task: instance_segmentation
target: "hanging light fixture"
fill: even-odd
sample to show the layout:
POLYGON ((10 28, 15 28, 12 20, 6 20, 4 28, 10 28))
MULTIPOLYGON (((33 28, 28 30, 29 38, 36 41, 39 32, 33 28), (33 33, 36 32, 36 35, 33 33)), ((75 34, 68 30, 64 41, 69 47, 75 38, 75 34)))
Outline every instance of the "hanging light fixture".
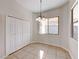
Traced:
POLYGON ((39 21, 46 20, 46 18, 42 16, 42 0, 40 0, 40 13, 39 17, 36 18, 36 21, 39 21))

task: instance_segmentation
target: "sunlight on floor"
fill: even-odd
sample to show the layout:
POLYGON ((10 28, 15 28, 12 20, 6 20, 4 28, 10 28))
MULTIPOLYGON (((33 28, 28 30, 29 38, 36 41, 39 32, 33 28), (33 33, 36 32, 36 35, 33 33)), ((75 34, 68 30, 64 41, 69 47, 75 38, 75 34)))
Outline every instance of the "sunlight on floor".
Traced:
POLYGON ((40 59, 43 59, 44 51, 42 50, 40 50, 40 59))

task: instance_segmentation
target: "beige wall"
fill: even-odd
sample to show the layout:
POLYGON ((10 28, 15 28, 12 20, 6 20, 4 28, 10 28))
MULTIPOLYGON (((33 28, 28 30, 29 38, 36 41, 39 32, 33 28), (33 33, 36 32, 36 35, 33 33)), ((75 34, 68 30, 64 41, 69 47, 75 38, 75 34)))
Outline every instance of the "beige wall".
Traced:
POLYGON ((23 7, 23 6, 16 2, 16 0, 0 0, 0 14, 8 15, 17 16, 15 17, 23 18, 27 20, 31 20, 32 16, 32 12, 29 11, 23 7))
POLYGON ((5 28, 4 27, 5 23, 4 25, 5 21, 4 19, 5 19, 1 14, 0 17, 0 59, 5 55, 5 46, 4 48, 5 44, 4 42, 5 42, 4 38, 5 39, 4 35, 5 37, 5 30, 4 32, 5 28))
MULTIPOLYGON (((5 55, 5 43, 6 43, 4 38, 6 37, 4 37, 5 35, 4 31, 5 33, 4 23, 5 25, 4 19, 5 21, 5 16, 9 16, 7 15, 13 16, 19 18, 25 19, 26 21, 30 21, 31 24, 32 20, 32 12, 29 11, 22 6, 18 3, 17 4, 16 0, 0 0, 0 59, 2 59, 5 55)), ((32 32, 32 31, 31 30, 31 32, 32 32)))

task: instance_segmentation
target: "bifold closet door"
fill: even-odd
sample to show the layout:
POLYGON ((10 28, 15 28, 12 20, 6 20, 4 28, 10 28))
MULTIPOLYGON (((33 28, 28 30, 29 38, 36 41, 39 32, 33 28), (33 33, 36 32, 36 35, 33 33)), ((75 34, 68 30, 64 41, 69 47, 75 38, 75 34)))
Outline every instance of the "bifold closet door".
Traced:
POLYGON ((6 22, 6 53, 7 55, 21 48, 27 44, 30 40, 30 22, 29 21, 21 20, 11 17, 7 17, 6 22))
POLYGON ((9 17, 7 17, 6 22, 6 54, 8 54, 12 52, 14 52, 15 48, 16 43, 15 45, 16 42, 15 40, 16 38, 16 19, 9 17))

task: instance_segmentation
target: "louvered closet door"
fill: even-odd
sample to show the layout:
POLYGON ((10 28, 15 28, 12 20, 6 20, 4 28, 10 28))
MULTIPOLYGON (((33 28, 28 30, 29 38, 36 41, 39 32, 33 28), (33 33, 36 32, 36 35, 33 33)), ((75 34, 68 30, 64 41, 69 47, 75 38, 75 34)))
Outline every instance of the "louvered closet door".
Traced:
POLYGON ((21 41, 25 42, 21 45, 25 45, 29 43, 30 41, 30 24, 27 20, 27 22, 23 22, 23 28, 22 26, 23 34, 23 40, 21 41))
POLYGON ((30 23, 28 21, 20 20, 15 18, 9 17, 7 17, 6 22, 6 54, 9 54, 21 48, 30 42, 30 23))
POLYGON ((15 19, 8 17, 7 16, 6 23, 6 53, 8 54, 12 52, 14 52, 16 44, 16 40, 15 42, 16 36, 16 19, 15 19))
POLYGON ((15 38, 16 42, 16 50, 20 48, 21 44, 22 42, 23 44, 22 39, 22 21, 21 21, 17 19, 16 21, 17 25, 17 27, 16 31, 17 29, 16 34, 16 40, 15 38))

